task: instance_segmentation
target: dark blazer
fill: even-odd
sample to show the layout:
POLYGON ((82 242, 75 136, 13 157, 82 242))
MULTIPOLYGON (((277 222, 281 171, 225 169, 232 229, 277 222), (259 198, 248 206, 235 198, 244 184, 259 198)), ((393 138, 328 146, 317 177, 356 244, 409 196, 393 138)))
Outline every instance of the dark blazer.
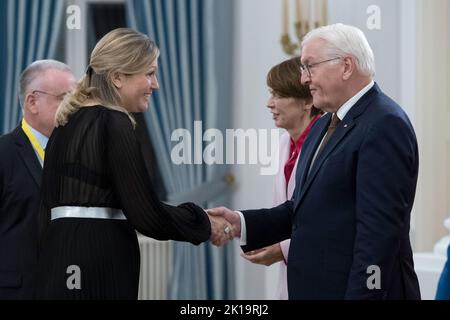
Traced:
POLYGON ((0 137, 0 272, 0 299, 32 299, 34 288, 34 274, 37 262, 37 215, 39 191, 42 169, 34 150, 22 129, 18 127, 12 132, 0 137))
POLYGON ((288 262, 288 287, 290 299, 420 299, 418 280, 414 270, 409 234, 411 209, 414 201, 418 171, 418 148, 414 130, 405 112, 375 84, 350 110, 341 122, 308 173, 313 156, 327 130, 332 114, 327 114, 317 121, 304 144, 296 173, 296 188, 293 199, 275 208, 243 211, 246 220, 247 244, 242 250, 249 251, 291 238, 288 262), (374 284, 372 266, 380 267, 380 289, 369 289, 367 283, 374 284))

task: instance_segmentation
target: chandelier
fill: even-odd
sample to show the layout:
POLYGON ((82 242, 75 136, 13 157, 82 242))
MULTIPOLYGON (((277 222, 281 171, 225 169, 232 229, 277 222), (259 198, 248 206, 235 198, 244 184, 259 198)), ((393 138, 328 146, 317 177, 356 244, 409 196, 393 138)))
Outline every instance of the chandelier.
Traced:
POLYGON ((304 36, 310 31, 314 29, 327 24, 328 16, 327 0, 287 0, 283 0, 282 17, 282 30, 281 43, 283 51, 288 55, 293 56, 298 56, 300 53, 300 44, 304 36), (292 3, 295 1, 295 20, 294 24, 290 25, 292 3), (294 27, 294 32, 297 42, 292 41, 290 27, 294 27))

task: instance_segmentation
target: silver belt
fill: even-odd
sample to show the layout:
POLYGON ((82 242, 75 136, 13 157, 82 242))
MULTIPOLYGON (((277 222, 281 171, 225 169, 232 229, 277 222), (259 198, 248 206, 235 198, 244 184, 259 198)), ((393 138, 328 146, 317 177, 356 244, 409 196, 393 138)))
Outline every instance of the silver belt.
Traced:
POLYGON ((126 218, 121 209, 101 207, 88 207, 66 206, 51 208, 51 220, 63 218, 84 218, 103 219, 126 220, 126 218))

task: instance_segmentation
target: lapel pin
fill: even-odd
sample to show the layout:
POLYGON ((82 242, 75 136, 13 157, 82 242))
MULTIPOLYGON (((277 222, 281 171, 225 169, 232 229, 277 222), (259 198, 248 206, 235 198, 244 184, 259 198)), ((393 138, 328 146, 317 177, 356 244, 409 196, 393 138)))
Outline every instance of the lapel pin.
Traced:
POLYGON ((349 126, 346 124, 345 123, 344 128, 347 128, 349 126))

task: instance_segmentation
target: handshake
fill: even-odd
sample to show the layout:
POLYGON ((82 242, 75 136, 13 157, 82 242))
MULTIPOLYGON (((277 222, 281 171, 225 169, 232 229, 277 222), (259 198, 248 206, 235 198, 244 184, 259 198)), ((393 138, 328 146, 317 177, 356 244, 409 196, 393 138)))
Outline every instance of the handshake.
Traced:
POLYGON ((240 217, 238 213, 229 209, 225 207, 218 207, 206 210, 210 221, 211 227, 211 235, 210 239, 212 243, 216 246, 220 246, 224 245, 236 237, 240 237, 241 233, 241 226, 240 217))

